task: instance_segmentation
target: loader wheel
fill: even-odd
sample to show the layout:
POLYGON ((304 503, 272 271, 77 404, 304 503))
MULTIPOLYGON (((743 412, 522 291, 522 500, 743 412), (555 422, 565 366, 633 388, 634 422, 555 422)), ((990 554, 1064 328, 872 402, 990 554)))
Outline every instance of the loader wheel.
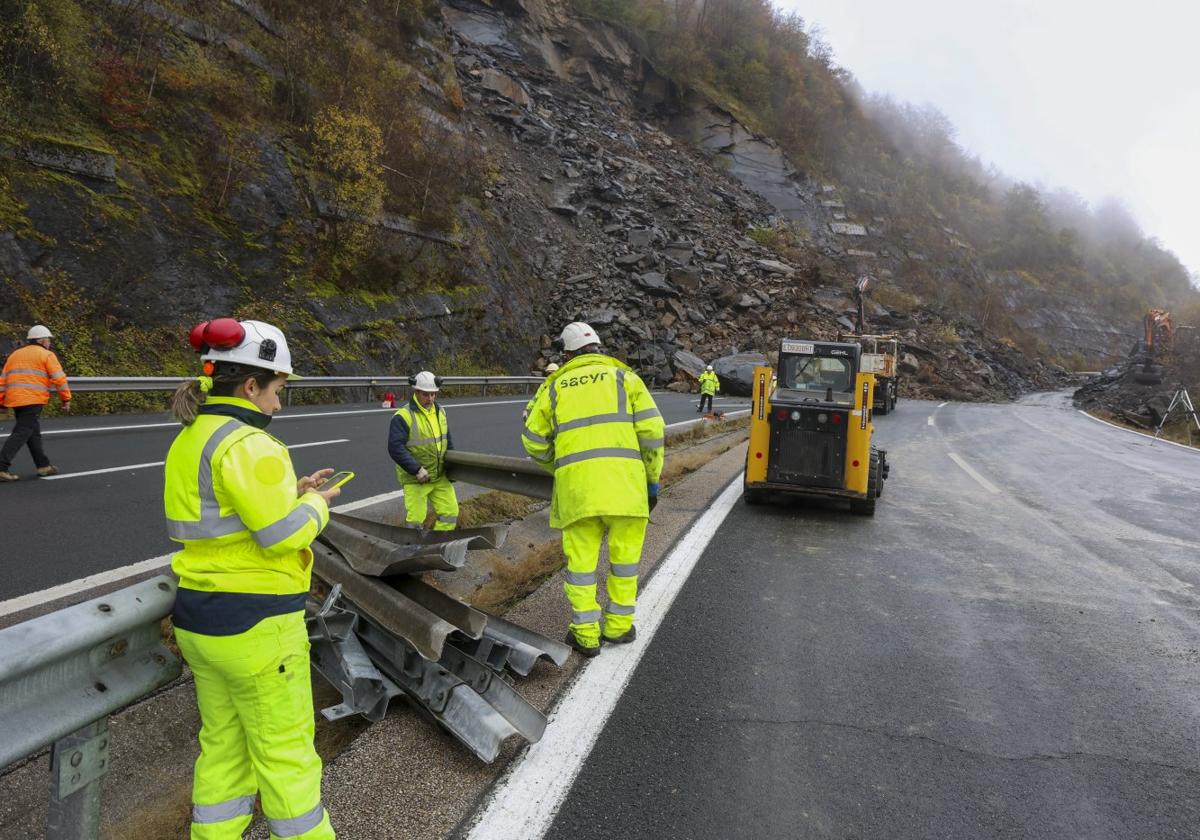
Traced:
POLYGON ((744 479, 743 486, 743 499, 746 505, 755 506, 763 504, 766 500, 766 492, 762 490, 748 488, 744 479))
POLYGON ((879 416, 883 416, 888 414, 890 410, 890 389, 885 385, 880 401, 873 408, 873 413, 879 416))
POLYGON ((851 500, 850 505, 851 512, 862 516, 875 516, 876 500, 881 492, 880 459, 877 452, 872 451, 869 468, 867 494, 867 498, 860 500, 851 500))

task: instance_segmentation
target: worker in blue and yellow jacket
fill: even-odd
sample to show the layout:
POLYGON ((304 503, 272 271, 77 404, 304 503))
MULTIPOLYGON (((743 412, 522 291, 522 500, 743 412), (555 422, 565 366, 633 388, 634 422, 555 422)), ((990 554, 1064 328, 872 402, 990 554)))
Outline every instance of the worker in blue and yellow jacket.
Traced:
POLYGON ((291 356, 282 332, 267 323, 222 318, 197 326, 190 341, 202 355, 205 375, 180 387, 172 401, 172 411, 184 426, 169 450, 165 467, 165 507, 169 537, 183 546, 171 562, 180 583, 173 615, 177 643, 193 674, 200 719, 200 752, 194 770, 191 836, 194 840, 233 840, 241 838, 253 815, 258 795, 272 837, 329 840, 335 836, 320 795, 322 763, 315 750, 308 638, 303 617, 313 563, 310 545, 329 520, 328 502, 341 491, 319 489, 332 470, 322 470, 297 480, 287 447, 264 430, 280 406, 279 394, 292 372, 291 356))
POLYGON ((588 324, 577 322, 567 325, 559 340, 569 360, 553 374, 535 401, 522 433, 522 443, 529 456, 554 476, 550 525, 562 530, 563 549, 567 559, 565 591, 573 613, 566 641, 583 656, 598 655, 601 642, 626 643, 634 641, 638 566, 650 511, 656 506, 664 458, 664 421, 646 385, 628 366, 600 352, 598 336, 588 324), (609 545, 608 599, 602 615, 597 598, 596 573, 600 546, 607 533, 609 545))
POLYGON ((455 491, 445 472, 445 453, 454 448, 445 411, 437 402, 441 380, 431 372, 424 370, 411 379, 414 396, 393 416, 389 429, 388 452, 395 464, 396 475, 403 488, 407 528, 423 528, 431 503, 435 514, 433 530, 453 530, 457 524, 459 509, 455 491))

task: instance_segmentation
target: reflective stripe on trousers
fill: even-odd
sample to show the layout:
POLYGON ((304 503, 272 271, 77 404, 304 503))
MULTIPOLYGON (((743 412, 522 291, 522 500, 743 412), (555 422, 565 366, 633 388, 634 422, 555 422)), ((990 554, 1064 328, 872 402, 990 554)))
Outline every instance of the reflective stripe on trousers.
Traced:
POLYGON ((448 479, 443 476, 423 484, 418 483, 406 484, 404 488, 404 496, 406 523, 408 527, 423 528, 428 515, 428 508, 432 504, 435 515, 433 530, 453 530, 457 522, 459 508, 454 488, 448 479))
POLYGON ((647 519, 640 517, 613 516, 609 517, 587 517, 563 528, 563 546, 567 559, 567 573, 564 590, 572 608, 571 629, 580 643, 586 646, 600 644, 602 612, 596 597, 596 571, 601 543, 608 533, 610 564, 607 582, 608 605, 603 615, 604 635, 613 638, 623 635, 633 624, 637 590, 637 570, 645 534, 647 519))
POLYGON ((192 822, 197 823, 207 824, 224 822, 241 817, 253 817, 256 794, 244 795, 218 803, 212 804, 193 804, 192 815, 192 822))

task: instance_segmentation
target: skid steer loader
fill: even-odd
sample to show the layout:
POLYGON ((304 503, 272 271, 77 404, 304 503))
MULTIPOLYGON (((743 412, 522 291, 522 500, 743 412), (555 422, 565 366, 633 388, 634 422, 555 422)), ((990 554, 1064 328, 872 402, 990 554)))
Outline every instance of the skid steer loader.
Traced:
POLYGON ((859 343, 795 340, 782 341, 777 372, 766 366, 755 369, 751 421, 743 497, 747 504, 760 504, 773 492, 849 500, 851 511, 871 517, 889 471, 885 451, 873 447, 872 401, 875 375, 862 369, 863 349, 859 343))

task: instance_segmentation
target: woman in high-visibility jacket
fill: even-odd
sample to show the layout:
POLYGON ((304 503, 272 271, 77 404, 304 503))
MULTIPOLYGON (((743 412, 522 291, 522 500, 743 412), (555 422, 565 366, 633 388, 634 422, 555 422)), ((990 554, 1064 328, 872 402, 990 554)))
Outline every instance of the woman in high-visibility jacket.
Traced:
POLYGON ((200 754, 194 768, 192 840, 234 840, 241 837, 253 817, 256 796, 260 794, 271 837, 328 840, 335 836, 320 796, 321 762, 314 748, 314 718, 304 606, 309 591, 312 562, 311 543, 328 522, 328 502, 341 491, 317 489, 332 470, 322 470, 297 480, 286 446, 264 431, 280 404, 279 394, 293 370, 284 334, 269 324, 225 318, 199 325, 190 337, 204 362, 204 375, 180 387, 172 399, 172 411, 184 427, 171 446, 165 465, 165 505, 169 537, 183 545, 171 564, 180 581, 173 616, 176 640, 192 671, 201 721, 200 754))

